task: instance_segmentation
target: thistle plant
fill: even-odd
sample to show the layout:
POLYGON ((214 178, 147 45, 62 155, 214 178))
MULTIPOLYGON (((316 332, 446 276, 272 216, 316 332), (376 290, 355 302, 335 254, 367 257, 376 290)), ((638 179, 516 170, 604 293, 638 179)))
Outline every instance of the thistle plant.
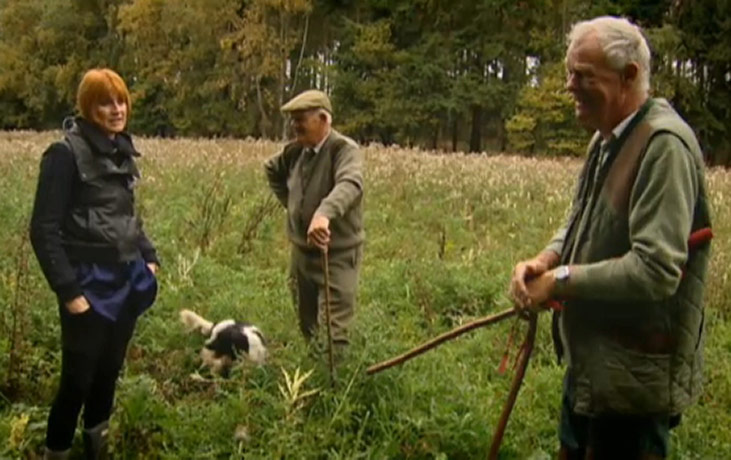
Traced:
POLYGON ((283 367, 281 370, 284 377, 284 385, 278 384, 279 391, 283 398, 285 403, 288 417, 294 415, 302 406, 306 399, 320 392, 320 388, 308 389, 305 388, 305 383, 313 373, 313 369, 301 374, 298 366, 291 376, 283 367))

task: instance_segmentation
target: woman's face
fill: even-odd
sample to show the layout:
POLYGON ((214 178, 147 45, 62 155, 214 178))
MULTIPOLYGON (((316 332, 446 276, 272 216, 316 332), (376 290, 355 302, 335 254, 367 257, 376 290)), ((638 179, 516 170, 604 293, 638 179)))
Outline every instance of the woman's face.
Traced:
POLYGON ((127 119, 127 104, 123 99, 115 97, 111 97, 103 100, 94 107, 93 114, 94 120, 105 133, 111 137, 118 133, 123 131, 126 125, 127 119))

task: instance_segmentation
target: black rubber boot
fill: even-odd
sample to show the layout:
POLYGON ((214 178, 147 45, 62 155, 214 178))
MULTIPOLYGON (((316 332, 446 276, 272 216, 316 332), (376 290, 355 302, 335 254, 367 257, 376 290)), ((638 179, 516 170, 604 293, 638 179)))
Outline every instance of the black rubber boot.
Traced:
POLYGON ((62 451, 55 451, 45 448, 43 459, 46 460, 68 460, 70 457, 70 449, 62 451))
POLYGON ((109 424, 108 421, 104 421, 92 428, 88 429, 84 429, 83 436, 86 460, 104 460, 108 459, 107 444, 107 436, 109 424))

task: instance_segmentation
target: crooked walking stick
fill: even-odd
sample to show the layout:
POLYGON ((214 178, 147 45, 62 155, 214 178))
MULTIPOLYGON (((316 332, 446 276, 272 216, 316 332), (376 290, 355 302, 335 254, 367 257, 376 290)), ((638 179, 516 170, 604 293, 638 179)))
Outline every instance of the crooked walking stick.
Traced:
POLYGON ((452 330, 442 334, 396 357, 371 366, 366 371, 368 375, 371 375, 400 364, 421 354, 445 342, 453 339, 461 335, 474 329, 486 326, 514 316, 518 311, 514 309, 509 309, 492 315, 483 317, 458 327, 452 330))
POLYGON ((535 337, 537 330, 537 314, 533 312, 528 314, 529 327, 524 341, 520 349, 518 357, 517 368, 513 378, 508 397, 504 405, 497 425, 494 432, 488 457, 489 460, 496 460, 509 418, 515 403, 534 347, 535 337))
MULTIPOLYGON (((528 331, 519 352, 516 365, 517 367, 507 399, 503 407, 502 412, 494 432, 488 459, 492 460, 496 459, 509 418, 513 408, 526 371, 533 348, 537 329, 537 313, 527 313, 529 325, 528 331)), ((515 316, 519 312, 514 309, 508 309, 501 312, 478 319, 447 332, 394 358, 369 367, 366 372, 371 375, 402 363, 461 335, 474 329, 490 325, 515 316)))
POLYGON ((326 330, 328 341, 328 361, 331 384, 334 388, 336 385, 334 359, 333 340, 331 326, 330 288, 329 284, 329 272, 328 251, 327 247, 323 247, 321 255, 322 263, 322 268, 324 275, 325 305, 325 310, 326 330))

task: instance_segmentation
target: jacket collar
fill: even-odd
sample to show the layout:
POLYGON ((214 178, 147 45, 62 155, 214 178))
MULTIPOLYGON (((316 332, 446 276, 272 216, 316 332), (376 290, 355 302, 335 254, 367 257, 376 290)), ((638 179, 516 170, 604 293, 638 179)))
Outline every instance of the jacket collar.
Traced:
POLYGON ((131 157, 139 157, 140 153, 135 149, 130 136, 126 131, 116 135, 114 141, 105 135, 102 131, 96 124, 92 123, 81 117, 77 117, 75 120, 81 134, 90 145, 93 151, 101 154, 110 156, 119 153, 131 157))

